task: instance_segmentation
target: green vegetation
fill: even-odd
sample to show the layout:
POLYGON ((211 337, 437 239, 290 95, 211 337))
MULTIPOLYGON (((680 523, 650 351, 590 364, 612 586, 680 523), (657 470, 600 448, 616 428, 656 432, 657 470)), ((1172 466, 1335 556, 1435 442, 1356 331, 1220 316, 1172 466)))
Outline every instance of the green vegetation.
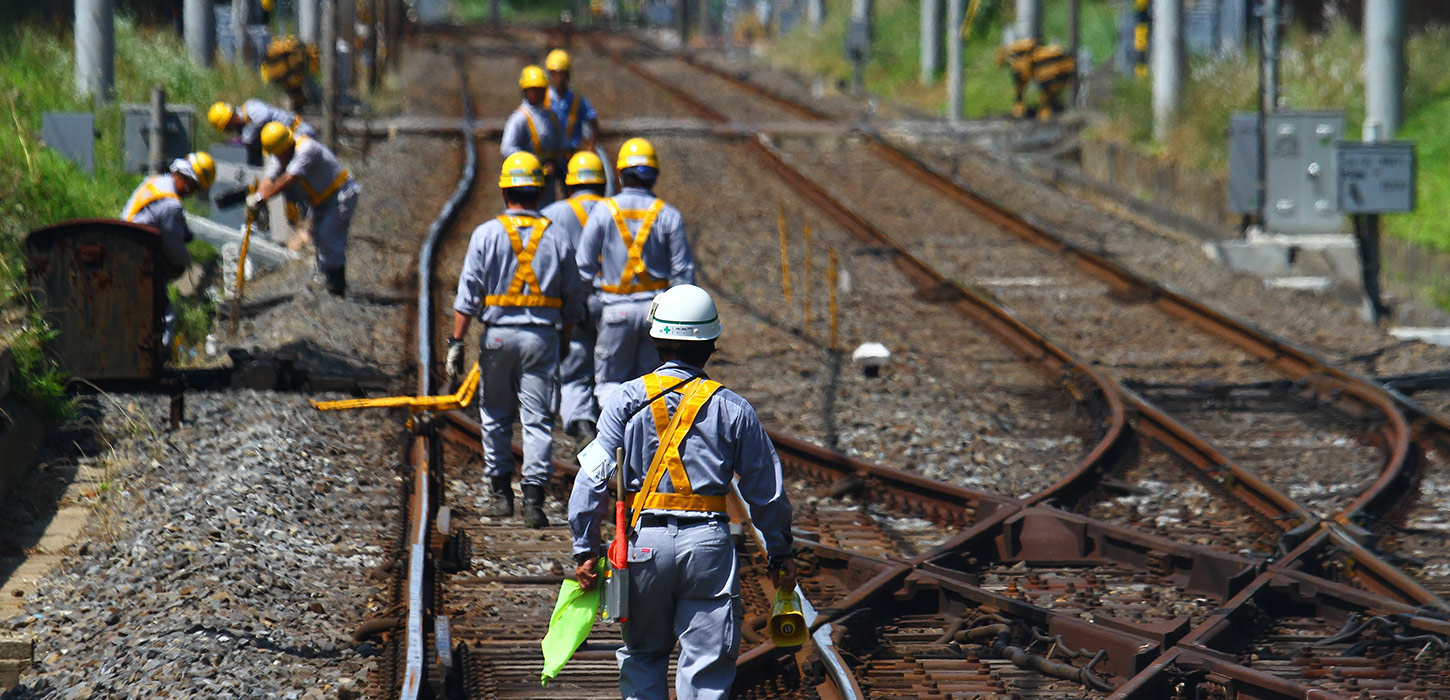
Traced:
MULTIPOLYGON (((565 11, 573 11, 575 7, 573 0, 500 0, 500 13, 502 21, 522 23, 554 23, 559 21, 561 13, 565 11)), ((477 22, 489 20, 489 16, 491 0, 458 0, 455 4, 455 16, 461 22, 477 22)))
MULTIPOLYGON (((879 40, 874 44, 864 75, 866 89, 928 114, 943 114, 946 95, 944 75, 929 86, 920 85, 919 0, 876 0, 876 36, 879 40)), ((1004 0, 981 0, 963 49, 964 63, 963 81, 964 111, 971 118, 1006 114, 1012 106, 1012 82, 1005 67, 996 65, 996 52, 1004 29, 1011 23, 1011 2, 1004 0)), ((850 81, 852 69, 843 52, 849 20, 851 0, 826 0, 826 16, 821 32, 813 32, 804 23, 768 45, 766 52, 770 62, 806 75, 821 76, 832 81, 850 81)), ((1115 33, 1115 3, 1104 0, 1082 0, 1080 43, 1100 63, 1112 55, 1115 33)), ((1069 35, 1065 3, 1049 3, 1044 18, 1044 35, 1049 42, 1066 46, 1069 35)))
POLYGON ((118 102, 148 102, 151 86, 162 85, 170 102, 190 104, 198 108, 198 148, 205 148, 220 138, 204 121, 204 108, 217 99, 238 100, 253 96, 275 97, 254 70, 239 65, 205 69, 190 62, 180 39, 173 31, 139 26, 125 17, 116 18, 115 103, 97 110, 96 174, 91 176, 39 143, 42 112, 58 110, 80 111, 92 108, 90 101, 75 95, 73 48, 69 24, 55 24, 41 19, 0 24, 0 312, 28 319, 12 340, 17 360, 15 374, 18 392, 45 406, 64 380, 47 367, 40 346, 47 332, 23 306, 23 267, 20 254, 24 235, 34 228, 70 218, 116 216, 142 175, 123 172, 121 165, 121 117, 118 102))

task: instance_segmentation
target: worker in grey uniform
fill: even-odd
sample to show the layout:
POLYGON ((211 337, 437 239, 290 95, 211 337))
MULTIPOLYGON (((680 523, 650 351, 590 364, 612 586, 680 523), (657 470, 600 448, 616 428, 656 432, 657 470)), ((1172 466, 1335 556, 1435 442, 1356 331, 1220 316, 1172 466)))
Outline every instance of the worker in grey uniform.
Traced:
POLYGON ((287 126, 294 134, 316 139, 319 135, 314 127, 306 122, 297 114, 257 99, 247 99, 239 108, 233 104, 220 101, 213 104, 208 111, 208 120, 218 132, 239 134, 242 142, 247 151, 249 163, 255 166, 262 165, 261 131, 266 124, 276 122, 287 126))
MULTIPOLYGON (((160 235, 163 278, 169 281, 182 275, 190 265, 191 259, 187 245, 194 237, 187 224, 181 198, 207 192, 215 178, 215 163, 207 152, 194 152, 185 157, 173 160, 165 174, 154 175, 145 179, 126 202, 121 213, 121 218, 129 222, 156 228, 160 235)), ((174 313, 169 304, 164 317, 163 346, 171 346, 174 324, 174 313)))
POLYGON ((660 359, 649 336, 649 306, 657 294, 673 285, 694 283, 694 261, 680 212, 657 197, 652 191, 660 170, 654 147, 643 138, 631 138, 622 145, 616 163, 624 190, 595 207, 584 227, 577 252, 578 269, 584 280, 591 283, 598 274, 602 309, 595 347, 595 395, 601 407, 618 384, 649 372, 659 365, 660 359))
POLYGON ((561 140, 566 152, 570 154, 582 151, 594 151, 599 127, 597 111, 586 97, 570 89, 572 59, 564 49, 555 49, 548 54, 545 65, 548 72, 549 86, 544 105, 551 112, 562 133, 561 140))
POLYGON ((710 294, 693 285, 680 285, 660 294, 652 311, 650 333, 664 362, 655 372, 625 383, 603 404, 597 440, 579 454, 580 466, 568 507, 577 580, 586 591, 598 585, 597 563, 601 544, 601 524, 610 522, 605 496, 615 481, 615 448, 624 448, 622 467, 633 513, 628 552, 629 567, 628 618, 623 624, 624 645, 618 652, 621 697, 631 700, 664 700, 669 697, 668 663, 677 638, 680 644, 675 689, 678 700, 723 700, 729 697, 738 655, 743 618, 737 558, 725 502, 734 479, 765 542, 773 586, 792 591, 797 583, 791 532, 792 507, 785 492, 779 459, 751 404, 707 377, 703 368, 715 349, 721 326, 710 294))
MULTIPOLYGON (((596 330, 602 308, 597 292, 598 277, 588 288, 588 311, 584 320, 575 325, 569 339, 568 352, 562 360, 559 372, 561 381, 559 414, 565 426, 566 434, 577 437, 586 443, 594 438, 598 416, 598 405, 594 395, 594 365, 593 358, 596 330)), ((592 152, 583 151, 573 154, 568 164, 565 182, 569 198, 555 202, 542 210, 543 216, 566 232, 573 247, 577 247, 589 214, 603 198, 606 185, 606 175, 601 159, 592 152)))
POLYGON ((561 156, 563 150, 561 130, 545 104, 549 84, 544 69, 533 64, 522 69, 519 84, 523 97, 521 104, 506 120, 501 140, 501 154, 505 158, 519 152, 527 152, 536 156, 543 165, 546 182, 540 196, 539 207, 554 202, 556 186, 554 180, 561 156))
POLYGON ((318 272, 324 277, 326 289, 333 295, 343 297, 346 291, 346 246, 351 222, 360 190, 354 178, 341 164, 331 150, 315 139, 293 133, 289 127, 277 122, 265 125, 260 136, 264 152, 277 158, 257 188, 247 199, 247 208, 255 213, 265 200, 281 192, 291 201, 306 203, 313 212, 312 238, 315 246, 318 272))
POLYGON ((446 366, 450 378, 463 374, 465 337, 474 316, 485 325, 480 341, 482 447, 493 499, 486 513, 499 518, 513 515, 512 477, 515 468, 510 444, 515 413, 521 413, 524 448, 522 471, 523 515, 525 526, 539 528, 548 525, 543 509, 545 489, 552 475, 552 434, 561 335, 584 316, 585 291, 573 263, 573 249, 565 231, 537 213, 537 202, 545 182, 540 162, 530 153, 516 153, 504 161, 499 182, 507 211, 474 229, 457 286, 454 322, 446 366))

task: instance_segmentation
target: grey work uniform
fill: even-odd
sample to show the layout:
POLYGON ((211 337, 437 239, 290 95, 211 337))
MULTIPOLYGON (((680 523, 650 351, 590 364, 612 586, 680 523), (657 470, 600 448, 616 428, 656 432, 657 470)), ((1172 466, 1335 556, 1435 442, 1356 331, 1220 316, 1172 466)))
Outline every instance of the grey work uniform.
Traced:
MULTIPOLYGON (((160 232, 160 250, 165 263, 165 278, 169 281, 182 275, 190 265, 190 254, 186 244, 194 237, 186 223, 183 206, 170 173, 150 176, 135 190, 122 209, 121 218, 137 224, 155 227, 160 232)), ((175 314, 172 305, 168 303, 163 318, 162 346, 168 348, 172 343, 174 336, 175 314)))
POLYGON ((590 283, 599 275, 602 307, 595 348, 595 395, 601 407, 619 384, 653 370, 659 365, 659 357, 648 334, 650 306, 655 296, 669 286, 694 283, 694 260, 680 212, 672 206, 661 203, 641 245, 638 238, 648 219, 648 211, 658 199, 649 189, 627 188, 611 199, 623 217, 630 243, 621 234, 608 200, 594 207, 582 232, 576 258, 581 278, 590 283), (637 256, 631 254, 630 242, 637 248, 637 256))
POLYGON ((554 175, 547 177, 539 204, 543 206, 556 201, 556 179, 562 171, 558 162, 562 152, 561 133, 550 112, 541 106, 533 106, 525 99, 518 108, 510 114, 505 124, 501 140, 501 155, 505 159, 517 152, 528 152, 534 154, 543 163, 555 163, 554 175))
MULTIPOLYGON (((596 288, 597 282, 587 288, 587 315, 574 328, 569 340, 568 354, 562 359, 560 369, 560 405, 559 414, 566 426, 581 420, 598 422, 598 404, 594 395, 594 353, 596 334, 602 308, 596 288)), ((555 202, 542 210, 543 216, 565 231, 572 245, 577 248, 585 222, 590 212, 602 198, 592 193, 583 192, 567 199, 555 202)))
MULTIPOLYGON (((669 657, 678 638, 680 649, 675 687, 679 700, 728 699, 738 654, 743 614, 735 548, 729 532, 728 515, 647 509, 630 543, 630 618, 623 625, 624 646, 618 653, 621 696, 631 700, 663 700, 669 697, 667 678, 669 657)), ((680 446, 681 462, 695 494, 724 497, 735 478, 756 527, 763 533, 770 557, 790 552, 792 508, 784 489, 780 463, 772 444, 750 403, 729 389, 721 388, 703 405, 680 446)), ((623 445, 626 486, 631 491, 639 491, 660 443, 643 379, 627 381, 603 406, 596 444, 585 450, 609 457, 598 461, 582 459, 569 504, 569 520, 575 555, 599 551, 601 523, 609 522, 605 494, 612 489, 615 449, 623 445)), ((657 369, 666 390, 683 379, 704 374, 702 370, 674 360, 657 369)), ((680 408, 681 396, 678 391, 663 395, 671 416, 680 408)), ((667 474, 660 483, 660 492, 675 491, 667 474)))
POLYGON ((313 211, 313 228, 312 235, 316 251, 318 269, 324 271, 345 269, 347 240, 360 189, 351 175, 340 163, 333 152, 317 140, 303 136, 296 138, 294 152, 286 164, 275 163, 267 176, 275 179, 282 171, 296 178, 283 195, 290 201, 307 204, 313 211))
POLYGON ((257 99, 249 99, 243 103, 238 113, 243 122, 241 134, 242 143, 249 148, 260 147, 260 134, 264 126, 271 122, 278 122, 292 130, 295 136, 305 136, 315 139, 318 135, 315 128, 301 119, 296 113, 280 108, 257 99))
POLYGON ((546 224, 542 233, 537 230, 540 215, 534 210, 510 209, 502 217, 491 220, 474 229, 460 276, 454 310, 477 318, 485 327, 481 334, 479 363, 482 370, 480 410, 485 473, 490 479, 512 475, 514 466, 510 442, 515 413, 521 413, 524 445, 523 485, 545 486, 552 475, 553 410, 557 388, 559 325, 579 321, 583 314, 585 293, 574 266, 572 246, 561 228, 546 224), (516 249, 532 253, 530 266, 521 269, 516 249), (516 241, 500 219, 508 219, 516 228, 516 241))

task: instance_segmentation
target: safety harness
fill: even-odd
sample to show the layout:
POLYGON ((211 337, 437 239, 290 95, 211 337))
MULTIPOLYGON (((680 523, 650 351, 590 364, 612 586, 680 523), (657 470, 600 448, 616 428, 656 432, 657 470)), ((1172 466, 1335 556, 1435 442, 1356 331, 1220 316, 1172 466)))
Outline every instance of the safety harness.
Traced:
POLYGON ((512 248, 517 260, 517 267, 507 292, 503 294, 485 296, 484 303, 488 306, 537 307, 562 308, 562 299, 541 294, 542 289, 532 265, 532 260, 550 222, 542 217, 514 216, 501 216, 497 219, 503 226, 509 237, 512 248), (535 233, 527 245, 523 243, 518 230, 524 226, 531 226, 535 233), (534 293, 526 294, 523 286, 527 284, 534 293))
MULTIPOLYGON (((350 177, 349 171, 344 168, 340 172, 336 179, 320 193, 312 189, 304 176, 295 178, 296 182, 300 185, 310 198, 312 206, 317 207, 337 193, 350 177)), ((304 136, 297 136, 298 148, 302 143, 312 140, 304 136)))
MULTIPOLYGON (((581 101, 576 94, 571 100, 566 123, 563 134, 566 144, 571 139, 577 121, 579 102, 581 101)), ((546 93, 544 108, 549 111, 550 115, 556 115, 552 110, 552 90, 546 93)), ((536 138, 536 147, 537 149, 537 136, 536 138)))
POLYGON ((136 216, 148 205, 162 199, 180 199, 177 194, 161 190, 156 184, 156 175, 146 181, 143 186, 145 192, 137 197, 125 214, 125 220, 134 222, 136 216))
POLYGON ((627 251, 627 256, 619 283, 614 285, 603 285, 600 290, 613 294, 629 294, 645 291, 655 291, 667 288, 669 284, 667 280, 654 280, 650 278, 642 258, 642 251, 658 215, 664 206, 664 201, 656 198, 646 210, 621 210, 614 198, 604 199, 603 203, 609 210, 627 251), (628 219, 641 220, 638 234, 631 235, 627 223, 628 219))
POLYGON ((582 227, 586 224, 588 217, 588 213, 584 208, 584 204, 588 202, 596 202, 601 201, 604 197, 588 192, 583 192, 566 200, 573 210, 580 225, 582 227))
POLYGON ((536 126, 529 111, 525 108, 521 106, 518 110, 525 118, 532 145, 532 152, 542 160, 553 160, 556 154, 552 151, 546 152, 542 150, 541 140, 536 126))
MULTIPOLYGON (((683 396, 672 417, 665 401, 653 401, 649 404, 659 444, 641 486, 641 490, 631 497, 633 512, 631 527, 637 527, 643 511, 652 509, 708 513, 726 513, 726 497, 722 495, 708 495, 694 494, 680 454, 683 441, 692 427, 701 409, 722 386, 719 382, 699 377, 690 380, 682 386, 675 385, 683 396), (675 492, 665 493, 657 491, 666 472, 675 492)), ((661 395, 665 382, 674 378, 656 374, 647 374, 642 377, 647 395, 661 395)))

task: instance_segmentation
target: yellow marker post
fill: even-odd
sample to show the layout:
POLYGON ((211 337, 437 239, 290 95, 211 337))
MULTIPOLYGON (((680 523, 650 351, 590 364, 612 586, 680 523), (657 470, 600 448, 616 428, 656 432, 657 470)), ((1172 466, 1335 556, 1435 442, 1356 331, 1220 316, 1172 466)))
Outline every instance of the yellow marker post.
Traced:
POLYGON ((449 395, 427 396, 405 396, 323 401, 309 400, 313 407, 321 411, 352 410, 370 408, 390 408, 407 407, 412 414, 427 411, 441 411, 458 410, 471 403, 479 385, 481 376, 479 365, 476 362, 465 378, 457 393, 449 395))
POLYGON ((788 242, 785 213, 782 205, 778 205, 778 223, 781 260, 781 281, 784 298, 788 303, 792 298, 789 265, 788 242))
POLYGON ((838 347, 837 300, 838 273, 837 268, 837 255, 835 247, 828 247, 828 254, 829 311, 830 349, 835 351, 838 347))
POLYGON ((808 222, 804 227, 803 234, 805 241, 803 284, 805 331, 809 332, 812 314, 811 299, 811 287, 810 283, 811 269, 811 228, 808 222))
POLYGON ((244 236, 240 249, 236 275, 235 289, 228 322, 228 336, 233 338, 237 334, 239 322, 241 300, 243 295, 245 278, 244 274, 253 222, 253 214, 249 211, 246 215, 244 236))

